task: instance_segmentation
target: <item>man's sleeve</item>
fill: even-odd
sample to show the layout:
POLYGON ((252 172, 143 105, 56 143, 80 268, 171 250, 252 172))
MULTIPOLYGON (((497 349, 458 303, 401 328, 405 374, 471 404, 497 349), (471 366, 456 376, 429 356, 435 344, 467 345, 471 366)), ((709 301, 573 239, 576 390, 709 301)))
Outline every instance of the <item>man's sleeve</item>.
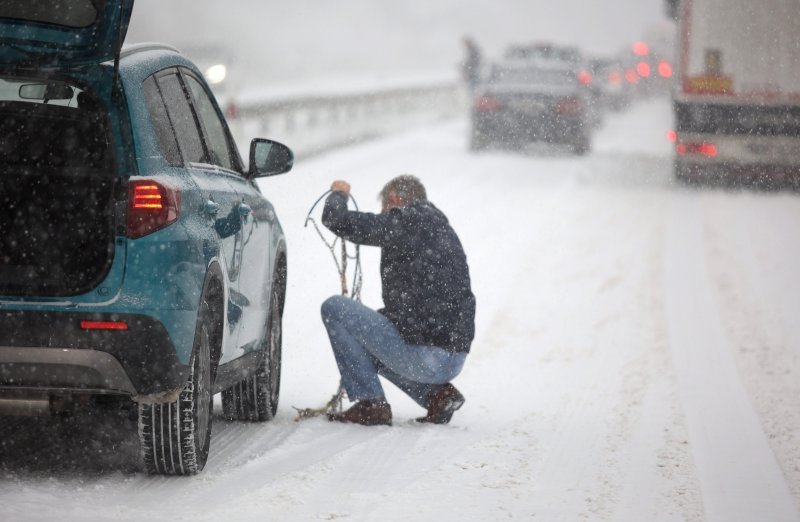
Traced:
POLYGON ((327 197, 322 216, 322 223, 336 235, 354 243, 372 246, 381 246, 387 241, 390 234, 392 225, 396 218, 389 214, 375 214, 348 210, 347 205, 348 197, 344 192, 334 191, 327 197))

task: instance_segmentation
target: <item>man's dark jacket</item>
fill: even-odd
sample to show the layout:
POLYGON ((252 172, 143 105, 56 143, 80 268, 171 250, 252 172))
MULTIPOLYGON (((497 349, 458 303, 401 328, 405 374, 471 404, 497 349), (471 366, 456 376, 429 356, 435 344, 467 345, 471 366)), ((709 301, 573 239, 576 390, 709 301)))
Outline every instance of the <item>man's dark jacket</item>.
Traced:
POLYGON ((337 235, 357 244, 381 247, 381 273, 384 308, 378 311, 391 320, 407 343, 438 346, 453 352, 468 352, 474 335, 475 298, 472 293, 467 262, 461 243, 444 214, 428 201, 418 202, 380 214, 351 211, 347 209, 348 196, 343 192, 332 192, 327 199, 322 218, 322 223, 337 235))

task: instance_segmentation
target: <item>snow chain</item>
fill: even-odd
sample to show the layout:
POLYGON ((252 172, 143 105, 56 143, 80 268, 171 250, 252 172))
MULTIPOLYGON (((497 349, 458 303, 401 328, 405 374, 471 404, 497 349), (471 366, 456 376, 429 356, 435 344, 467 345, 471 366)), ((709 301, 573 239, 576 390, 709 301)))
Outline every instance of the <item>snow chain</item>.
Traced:
MULTIPOLYGON (((345 296, 349 295, 353 299, 361 303, 362 276, 359 245, 355 244, 355 252, 352 256, 347 252, 346 241, 342 238, 336 237, 332 242, 328 242, 311 214, 322 199, 333 191, 328 190, 316 200, 309 211, 304 224, 304 228, 311 222, 320 238, 329 250, 332 256, 340 278, 341 290, 341 295, 345 296), (352 290, 348 291, 346 270, 347 272, 348 259, 355 259, 352 290), (339 258, 335 255, 336 245, 341 240, 339 258)), ((338 390, 325 405, 319 408, 307 408, 303 409, 292 407, 298 412, 295 421, 316 417, 320 415, 334 413, 342 411, 342 402, 346 393, 340 380, 338 390)), ((349 195, 357 211, 358 206, 354 198, 349 195)))

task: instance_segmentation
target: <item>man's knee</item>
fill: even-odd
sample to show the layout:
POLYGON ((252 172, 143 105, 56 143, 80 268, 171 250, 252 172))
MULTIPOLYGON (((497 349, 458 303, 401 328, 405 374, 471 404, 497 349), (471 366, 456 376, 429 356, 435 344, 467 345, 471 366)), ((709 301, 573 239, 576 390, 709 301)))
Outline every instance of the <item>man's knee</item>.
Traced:
POLYGON ((337 317, 341 317, 349 299, 347 297, 340 295, 334 295, 324 301, 321 306, 321 315, 324 322, 337 317))

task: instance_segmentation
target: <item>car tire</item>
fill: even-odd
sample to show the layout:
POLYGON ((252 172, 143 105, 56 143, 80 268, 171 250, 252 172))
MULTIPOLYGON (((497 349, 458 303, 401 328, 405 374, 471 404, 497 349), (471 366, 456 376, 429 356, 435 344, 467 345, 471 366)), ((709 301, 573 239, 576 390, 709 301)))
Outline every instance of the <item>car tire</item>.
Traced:
POLYGON ((157 404, 139 404, 139 436, 145 468, 150 474, 177 475, 192 475, 202 470, 207 460, 210 442, 213 399, 211 344, 215 336, 213 330, 214 322, 211 310, 204 299, 200 307, 188 380, 176 400, 157 404))
POLYGON ((254 374, 222 392, 223 414, 227 420, 252 421, 259 422, 269 421, 276 416, 279 398, 282 352, 282 324, 281 299, 275 282, 273 288, 271 297, 270 312, 267 319, 267 333, 263 346, 263 355, 254 374))

